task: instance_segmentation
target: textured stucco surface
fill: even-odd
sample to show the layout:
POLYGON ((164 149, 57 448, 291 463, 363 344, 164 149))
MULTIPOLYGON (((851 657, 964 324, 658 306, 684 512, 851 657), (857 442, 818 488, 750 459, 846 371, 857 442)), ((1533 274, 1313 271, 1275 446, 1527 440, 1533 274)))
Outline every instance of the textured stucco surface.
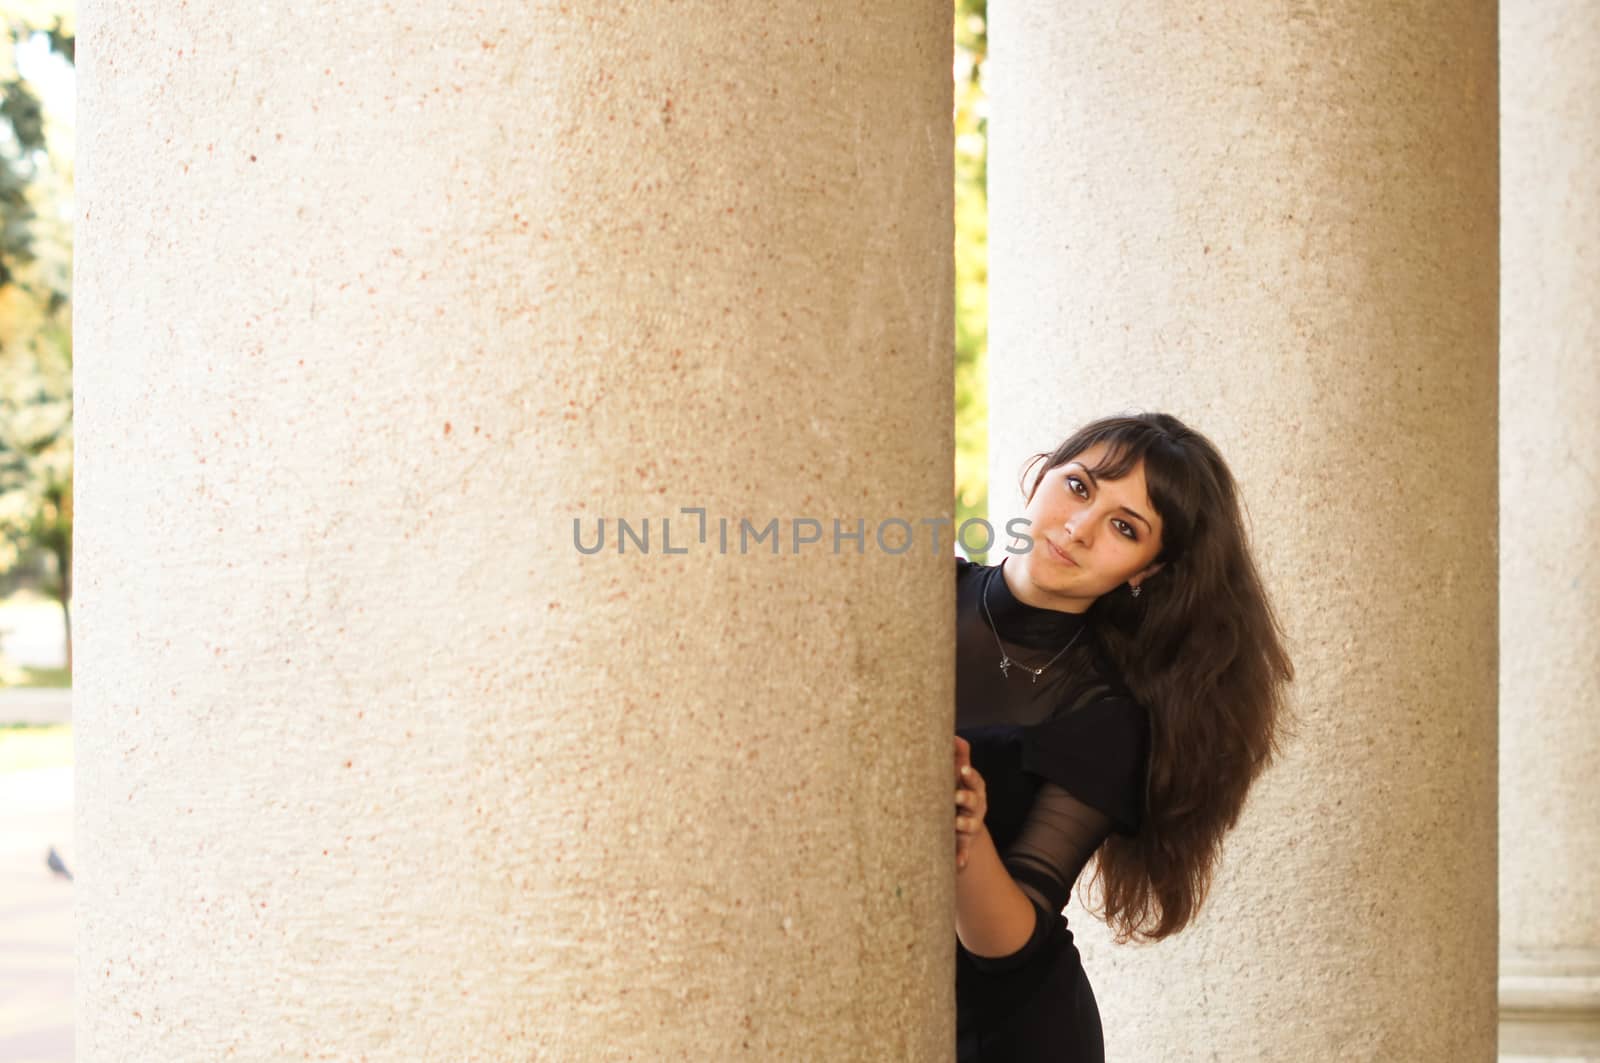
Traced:
POLYGON ((947 5, 896 0, 847 19, 792 3, 357 8, 89 3, 81 13, 76 345, 78 349, 77 1047, 83 1059, 943 1059, 953 1044, 949 743, 953 719, 950 551, 662 555, 660 520, 687 506, 749 520, 952 515, 950 17, 947 5), (575 518, 653 518, 652 553, 579 555, 571 527, 575 518))
POLYGON ((1250 798, 1198 921, 1155 946, 1118 946, 1077 901, 1068 909, 1104 1019, 1108 1058, 1134 1060, 1492 1059, 1495 1041, 1496 871, 1496 36, 1494 4, 996 5, 992 6, 991 302, 992 519, 1003 521, 1024 459, 1090 418, 1132 407, 1173 411, 1217 442, 1241 483, 1260 563, 1290 637, 1300 735, 1250 798))
POLYGON ((1600 555, 1594 531, 1600 524, 1600 199, 1600 7, 1582 2, 1503 4, 1501 15, 1502 106, 1501 633, 1501 942, 1508 951, 1580 948, 1600 958, 1600 688, 1600 555))

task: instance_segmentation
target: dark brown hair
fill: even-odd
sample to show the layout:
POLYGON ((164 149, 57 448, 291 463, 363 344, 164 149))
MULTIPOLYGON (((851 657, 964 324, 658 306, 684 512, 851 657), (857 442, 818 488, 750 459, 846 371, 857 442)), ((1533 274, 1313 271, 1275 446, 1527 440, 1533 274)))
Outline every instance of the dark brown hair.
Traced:
POLYGON ((1124 586, 1095 600, 1087 615, 1104 650, 1132 694, 1150 713, 1152 731, 1143 823, 1134 837, 1112 833, 1100 848, 1090 886, 1101 883, 1105 908, 1096 912, 1112 926, 1119 940, 1157 941, 1182 929, 1196 916, 1208 892, 1224 836, 1236 824, 1253 783, 1276 757, 1290 732, 1285 687, 1294 675, 1278 623, 1250 552, 1235 481, 1213 443, 1174 417, 1159 412, 1103 418, 1084 426, 1049 453, 1034 455, 1023 471, 1045 461, 1025 495, 1029 500, 1044 474, 1104 442, 1105 458, 1091 472, 1098 478, 1121 479, 1143 461, 1148 495, 1162 521, 1161 568, 1143 581, 1137 598, 1124 586))

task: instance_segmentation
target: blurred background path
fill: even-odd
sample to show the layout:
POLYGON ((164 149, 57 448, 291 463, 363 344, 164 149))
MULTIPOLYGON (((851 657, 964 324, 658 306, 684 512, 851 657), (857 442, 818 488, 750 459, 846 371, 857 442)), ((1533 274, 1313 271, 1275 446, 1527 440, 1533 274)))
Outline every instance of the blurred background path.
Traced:
MULTIPOLYGON (((47 857, 53 847, 69 872, 74 868, 71 691, 68 687, 0 686, 0 1061, 7 1063, 69 1063, 74 1057, 73 1022, 74 939, 72 882, 48 868, 47 857)), ((0 601, 0 683, 26 682, 65 665, 65 635, 59 605, 24 592, 0 601)))
MULTIPOLYGON (((73 825, 73 767, 55 766, 8 771, 0 764, 0 1059, 10 1063, 65 1063, 73 1059, 74 926, 71 882, 47 868, 47 856, 53 845, 69 870, 74 866, 73 825)), ((7 744, 22 741, 16 729, 0 726, 0 756, 4 756, 7 744)))

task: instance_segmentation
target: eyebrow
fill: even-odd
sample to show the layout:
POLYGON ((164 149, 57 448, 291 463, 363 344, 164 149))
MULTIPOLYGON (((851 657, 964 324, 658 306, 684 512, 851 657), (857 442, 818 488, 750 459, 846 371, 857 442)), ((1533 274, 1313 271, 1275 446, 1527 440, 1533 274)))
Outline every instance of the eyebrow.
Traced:
MULTIPOLYGON (((1124 505, 1119 507, 1120 511, 1124 512, 1144 523, 1148 531, 1154 535, 1153 528, 1148 520, 1138 512, 1124 505)), ((1097 490, 1099 482, 1091 471, 1079 461, 1074 460, 1068 465, 1075 465, 1082 470, 1097 490)))

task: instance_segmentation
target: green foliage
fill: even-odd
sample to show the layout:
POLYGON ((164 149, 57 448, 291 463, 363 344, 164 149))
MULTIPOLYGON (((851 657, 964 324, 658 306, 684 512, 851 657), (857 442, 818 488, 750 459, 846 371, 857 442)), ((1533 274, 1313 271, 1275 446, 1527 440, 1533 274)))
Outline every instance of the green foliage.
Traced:
MULTIPOLYGON (((0 147, 0 572, 7 587, 34 568, 41 574, 34 582, 60 602, 64 621, 69 617, 72 529, 72 389, 70 197, 72 136, 53 111, 46 108, 18 65, 24 56, 20 44, 28 41, 33 64, 50 52, 70 63, 75 52, 71 9, 49 0, 0 6, 0 147)), ((68 628, 68 669, 72 660, 68 628)))
POLYGON ((20 269, 33 263, 33 223, 37 218, 28 186, 38 177, 40 156, 47 154, 47 132, 44 108, 30 83, 18 71, 13 57, 19 41, 43 32, 52 49, 70 61, 74 53, 74 41, 63 18, 29 4, 25 14, 6 6, 0 6, 0 19, 6 32, 0 38, 5 60, 0 62, 0 290, 16 281, 20 269))
POLYGON ((955 7, 956 74, 954 128, 955 135, 956 411, 956 525, 969 518, 986 517, 988 506, 987 467, 987 204, 986 196, 987 100, 981 77, 987 49, 986 0, 957 0, 955 7))

